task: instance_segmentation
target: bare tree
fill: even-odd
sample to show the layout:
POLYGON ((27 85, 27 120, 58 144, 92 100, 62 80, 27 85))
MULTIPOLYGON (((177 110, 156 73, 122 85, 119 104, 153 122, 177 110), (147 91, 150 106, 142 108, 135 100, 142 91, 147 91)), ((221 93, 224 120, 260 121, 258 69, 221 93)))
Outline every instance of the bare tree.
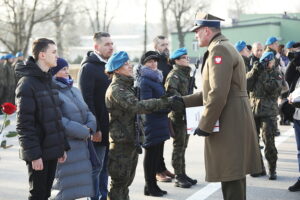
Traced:
POLYGON ((144 54, 147 50, 147 8, 148 0, 145 0, 144 9, 145 7, 144 16, 144 54))
MULTIPOLYGON (((85 6, 84 10, 88 17, 92 28, 92 31, 95 32, 102 30, 102 31, 109 32, 109 29, 112 22, 115 16, 115 13, 119 5, 119 0, 116 1, 115 3, 115 7, 112 9, 110 6, 109 2, 113 2, 110 0, 104 0, 104 1, 102 5, 101 3, 103 0, 94 0, 94 4, 92 4, 92 7, 88 8, 90 7, 85 6), (102 17, 101 14, 101 13, 103 13, 102 17)), ((86 5, 88 5, 87 2, 86 5)))
POLYGON ((45 1, 39 0, 28 1, 24 0, 3 0, 0 4, 1 7, 3 7, 5 12, 0 20, 1 25, 0 36, 0 42, 3 43, 8 50, 14 53, 21 50, 26 56, 28 49, 29 43, 33 33, 34 27, 38 24, 43 22, 48 21, 53 18, 53 12, 61 6, 62 0, 59 0, 56 6, 49 9, 50 8, 45 5, 45 1))
POLYGON ((171 3, 170 7, 171 11, 174 16, 179 43, 179 47, 183 47, 185 46, 184 39, 186 32, 185 28, 186 29, 191 26, 191 22, 193 18, 198 11, 202 10, 208 6, 202 1, 200 0, 173 0, 171 3))
POLYGON ((162 35, 167 36, 168 36, 169 30, 168 31, 168 26, 167 15, 171 4, 173 0, 160 0, 160 2, 162 10, 161 23, 162 21, 162 35))
MULTIPOLYGON (((66 38, 66 34, 63 34, 65 27, 67 24, 71 24, 71 21, 75 19, 74 18, 70 16, 74 16, 75 14, 76 13, 72 11, 72 6, 70 1, 66 1, 57 9, 55 10, 53 19, 52 20, 54 24, 56 29, 56 33, 55 35, 58 51, 58 53, 60 57, 64 57, 64 35, 66 38)), ((60 0, 54 0, 54 6, 56 7, 60 4, 60 0)))

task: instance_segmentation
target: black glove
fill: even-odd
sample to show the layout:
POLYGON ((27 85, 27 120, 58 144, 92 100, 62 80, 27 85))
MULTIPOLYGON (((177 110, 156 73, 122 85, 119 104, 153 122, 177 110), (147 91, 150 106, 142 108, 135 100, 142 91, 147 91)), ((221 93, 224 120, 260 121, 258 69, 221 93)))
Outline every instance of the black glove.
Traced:
POLYGON ((185 109, 185 105, 183 100, 182 97, 176 96, 171 96, 173 97, 169 97, 170 105, 170 109, 174 111, 183 111, 185 109))
POLYGON ((206 137, 210 135, 210 134, 204 131, 203 131, 199 128, 197 128, 194 133, 193 135, 203 136, 206 137))

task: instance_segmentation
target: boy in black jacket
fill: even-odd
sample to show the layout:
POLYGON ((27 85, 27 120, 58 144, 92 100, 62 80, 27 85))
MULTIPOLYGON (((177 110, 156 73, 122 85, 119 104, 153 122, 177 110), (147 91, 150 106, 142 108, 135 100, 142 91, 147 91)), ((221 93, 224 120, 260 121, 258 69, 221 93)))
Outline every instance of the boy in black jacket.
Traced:
POLYGON ((17 131, 19 135, 20 151, 20 158, 26 161, 29 177, 29 200, 47 200, 50 196, 56 169, 57 161, 63 163, 66 159, 66 151, 70 148, 66 139, 62 122, 62 116, 59 107, 60 103, 57 90, 54 87, 51 74, 48 72, 50 68, 57 66, 57 47, 53 41, 45 38, 41 38, 33 42, 32 49, 33 57, 29 57, 25 64, 19 63, 15 69, 17 77, 20 78, 16 91, 17 119, 17 131))

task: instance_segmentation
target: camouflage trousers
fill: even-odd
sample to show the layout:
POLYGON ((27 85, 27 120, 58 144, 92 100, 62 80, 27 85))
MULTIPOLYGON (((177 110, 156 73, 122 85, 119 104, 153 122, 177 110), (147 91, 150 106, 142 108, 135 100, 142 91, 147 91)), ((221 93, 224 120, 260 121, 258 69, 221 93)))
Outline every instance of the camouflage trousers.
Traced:
POLYGON ((136 148, 134 144, 123 144, 111 143, 110 146, 108 161, 108 172, 111 177, 110 190, 108 194, 108 200, 129 200, 129 190, 128 188, 132 183, 134 179, 135 175, 136 168, 138 160, 138 155, 136 151, 136 148))
MULTIPOLYGON (((256 127, 258 134, 261 128, 262 137, 265 147, 264 151, 265 157, 268 163, 269 168, 269 172, 276 172, 276 163, 278 158, 277 155, 278 153, 275 144, 275 139, 274 139, 277 127, 277 117, 275 116, 273 116, 268 117, 255 117, 255 119, 256 127)), ((263 166, 263 170, 264 168, 264 164, 263 166)), ((262 165, 263 163, 263 161, 262 160, 262 165)))
POLYGON ((174 169, 174 172, 176 175, 181 174, 185 174, 185 152, 188 144, 189 136, 187 133, 187 128, 185 123, 178 123, 177 121, 173 121, 172 119, 172 125, 174 132, 175 135, 173 139, 173 146, 172 161, 172 165, 174 169))

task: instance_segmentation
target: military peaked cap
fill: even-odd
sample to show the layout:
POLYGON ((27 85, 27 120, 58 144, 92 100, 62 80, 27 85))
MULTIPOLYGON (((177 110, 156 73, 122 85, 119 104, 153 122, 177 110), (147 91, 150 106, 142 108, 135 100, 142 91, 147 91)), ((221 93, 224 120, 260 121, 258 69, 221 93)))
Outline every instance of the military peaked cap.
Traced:
POLYGON ((197 30, 198 28, 203 27, 215 27, 219 28, 220 26, 220 21, 224 21, 224 19, 222 19, 213 15, 207 13, 199 12, 196 15, 194 25, 191 30, 193 32, 197 30))

